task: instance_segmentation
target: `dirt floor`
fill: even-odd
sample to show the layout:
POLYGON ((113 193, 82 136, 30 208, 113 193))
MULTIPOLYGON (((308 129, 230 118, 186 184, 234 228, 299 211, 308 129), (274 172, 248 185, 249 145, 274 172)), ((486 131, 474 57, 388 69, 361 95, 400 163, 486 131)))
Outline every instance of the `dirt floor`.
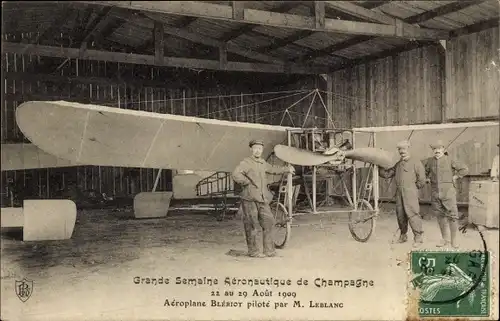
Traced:
MULTIPOLYGON (((381 214, 372 237, 367 243, 359 243, 352 238, 347 227, 347 214, 309 215, 295 219, 291 238, 285 249, 279 251, 279 257, 258 259, 231 255, 247 251, 239 218, 220 222, 205 213, 174 211, 165 219, 134 220, 130 212, 96 210, 79 212, 73 238, 65 241, 23 243, 15 233, 2 234, 1 286, 1 320, 121 320, 166 319, 328 319, 403 320, 406 315, 408 253, 411 249, 411 242, 404 244, 390 244, 398 235, 395 215, 389 204, 381 214), (226 279, 271 278, 291 281, 291 285, 226 285, 226 279), (373 280, 373 286, 363 287, 314 286, 315 278, 330 280, 373 280), (15 281, 25 278, 34 281, 33 293, 27 302, 20 302, 15 291, 15 281), (205 278, 219 281, 216 285, 175 284, 177 278, 205 278), (334 308, 301 308, 291 307, 296 300, 309 307, 311 301, 331 302, 338 305, 334 308), (177 302, 190 301, 207 302, 207 307, 172 306, 177 302), (212 301, 241 302, 241 307, 211 307, 212 301), (146 278, 170 279, 170 284, 146 284, 146 278), (297 285, 298 280, 307 280, 308 284, 297 285), (269 308, 259 307, 259 303, 270 304, 269 308), (256 288, 262 292, 263 296, 253 292, 256 288), (133 282, 138 276, 142 284, 133 282)), ((439 237, 436 219, 424 220, 425 236, 424 249, 435 250, 439 237)), ((479 233, 469 228, 466 234, 461 234, 460 245, 463 250, 482 250, 482 245, 479 233)), ((498 229, 484 232, 486 242, 493 252, 496 271, 498 252, 498 229)), ((498 279, 493 286, 498 291, 498 279)))

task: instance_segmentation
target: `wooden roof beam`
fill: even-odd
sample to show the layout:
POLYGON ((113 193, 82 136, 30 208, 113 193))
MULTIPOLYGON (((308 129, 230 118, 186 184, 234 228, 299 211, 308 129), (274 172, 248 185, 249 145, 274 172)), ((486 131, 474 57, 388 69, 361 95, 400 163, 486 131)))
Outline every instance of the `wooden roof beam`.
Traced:
POLYGON ((164 42, 164 26, 162 23, 158 22, 155 21, 154 26, 153 36, 154 40, 155 52, 155 64, 158 65, 162 65, 163 63, 165 45, 164 42))
POLYGON ((94 8, 93 6, 89 6, 83 10, 78 11, 78 18, 76 19, 77 23, 72 33, 72 37, 74 38, 74 42, 72 42, 78 46, 81 46, 82 43, 87 34, 87 29, 88 31, 87 25, 88 25, 93 12, 94 12, 94 8))
POLYGON ((325 6, 336 10, 353 16, 365 20, 363 21, 380 22, 386 24, 395 24, 395 19, 390 17, 383 14, 346 1, 324 1, 325 6))
MULTIPOLYGON (((113 51, 114 49, 115 48, 119 50, 121 50, 121 52, 132 53, 137 53, 137 48, 134 46, 122 43, 112 40, 107 40, 106 43, 106 47, 103 49, 106 50, 110 51, 109 50, 113 51), (111 47, 113 49, 108 49, 111 47)), ((99 48, 102 50, 104 46, 103 46, 99 48)))
POLYGON ((312 53, 290 59, 290 61, 295 62, 303 62, 312 60, 317 58, 326 56, 334 54, 337 51, 339 51, 355 45, 369 40, 375 38, 370 36, 356 36, 346 40, 332 45, 322 49, 315 51, 312 53))
MULTIPOLYGON (((155 40, 154 35, 152 37, 146 40, 138 47, 137 48, 136 52, 140 53, 142 52, 146 52, 150 51, 155 48, 155 40)), ((183 29, 189 27, 189 25, 195 22, 198 18, 194 17, 183 17, 183 19, 182 19, 175 24, 177 28, 183 29)), ((142 16, 147 18, 155 22, 160 22, 148 16, 148 14, 141 14, 138 16, 142 16)), ((165 40, 164 38, 164 43, 168 43, 168 36, 165 40)), ((154 34, 154 30, 153 33, 154 34)))
POLYGON ((438 7, 428 11, 426 11, 420 14, 414 15, 403 20, 411 24, 416 24, 420 23, 442 16, 464 9, 473 5, 479 5, 487 0, 476 0, 472 1, 464 0, 459 1, 455 2, 438 7))
MULTIPOLYGON (((315 20, 317 28, 321 28, 324 27, 325 15, 326 9, 324 1, 314 1, 314 10, 315 20)), ((315 33, 314 31, 300 31, 284 39, 279 39, 283 41, 279 41, 270 46, 272 50, 274 45, 278 44, 277 48, 282 47, 281 44, 287 45, 291 42, 292 43, 299 40, 307 37, 315 33)), ((314 54, 315 50, 303 45, 298 44, 294 44, 294 45, 306 51, 305 57, 309 54, 314 54)), ((346 57, 334 54, 330 54, 328 55, 338 59, 345 60, 351 60, 346 57)))
POLYGON ((177 80, 162 79, 161 81, 144 79, 124 78, 126 79, 118 78, 112 78, 96 76, 70 76, 66 75, 64 76, 57 74, 40 73, 18 72, 6 72, 4 75, 5 79, 19 81, 29 79, 32 81, 45 81, 59 83, 89 84, 98 85, 104 85, 142 87, 149 87, 162 88, 174 86, 176 85, 177 80))
POLYGON ((108 24, 109 20, 109 14, 112 9, 112 7, 105 7, 94 20, 92 23, 92 26, 88 28, 89 30, 83 40, 81 44, 80 49, 84 50, 88 47, 88 43, 92 41, 94 37, 95 34, 100 30, 101 30, 108 24))
MULTIPOLYGON (((429 11, 402 19, 403 23, 417 24, 436 18, 436 17, 458 11, 470 6, 479 4, 485 1, 460 1, 445 5, 429 11)), ((311 55, 305 55, 289 60, 295 62, 304 62, 328 55, 336 52, 376 38, 372 36, 357 36, 352 38, 317 51, 311 55)), ((446 35, 445 39, 449 38, 450 35, 446 35)))
MULTIPOLYGON (((232 30, 222 35, 220 38, 221 41, 228 42, 246 33, 250 32, 258 26, 252 24, 248 24, 237 29, 232 30)), ((244 1, 233 1, 233 18, 236 20, 244 20, 244 1)), ((273 12, 285 13, 300 5, 300 2, 288 2, 281 5, 276 8, 271 10, 273 12)))
MULTIPOLYGON (((310 36, 315 33, 314 31, 302 30, 291 35, 285 38, 276 40, 273 44, 266 46, 260 47, 255 50, 262 53, 266 53, 288 45, 294 43, 299 40, 310 36)), ((386 1, 370 1, 362 4, 364 8, 375 8, 382 5, 386 3, 386 1)), ((325 7, 325 12, 329 15, 335 15, 331 11, 329 7, 325 7)), ((343 58, 343 57, 333 54, 327 54, 339 58, 343 58)))
POLYGON ((346 1, 325 1, 325 5, 332 8, 368 21, 377 22, 390 25, 394 25, 397 29, 400 28, 402 29, 402 33, 408 32, 412 34, 417 33, 420 27, 409 24, 402 20, 394 18, 386 14, 370 10, 346 1))
MULTIPOLYGON (((195 33, 190 32, 184 29, 177 28, 166 26, 164 26, 164 32, 169 35, 184 39, 192 42, 205 45, 210 47, 219 48, 225 44, 226 42, 195 33)), ((227 51, 245 57, 265 62, 283 64, 284 62, 277 58, 253 51, 247 48, 241 47, 233 43, 228 43, 225 47, 227 51)), ((146 13, 145 15, 152 20, 145 19, 138 17, 129 21, 136 25, 145 28, 151 29, 152 21, 161 22, 160 18, 156 14, 146 13)))
POLYGON ((317 29, 321 29, 325 28, 325 19, 326 21, 325 14, 325 2, 323 1, 314 1, 314 12, 315 22, 315 26, 317 29))
POLYGON ((387 1, 377 1, 367 0, 360 5, 363 7, 369 9, 373 9, 381 6, 391 1, 385 0, 387 1))
POLYGON ((112 35, 112 34, 124 24, 128 21, 127 20, 119 19, 117 19, 113 17, 113 18, 109 19, 106 24, 100 30, 100 32, 94 34, 93 37, 93 41, 94 43, 98 43, 112 35))
POLYGON ((235 71, 292 74, 310 74, 315 75, 329 72, 327 67, 321 66, 305 66, 293 64, 284 65, 280 64, 251 63, 228 61, 224 69, 222 69, 218 60, 210 60, 175 57, 164 57, 161 63, 155 60, 155 56, 151 55, 144 55, 94 50, 87 50, 83 52, 78 48, 64 48, 51 46, 33 45, 27 45, 18 43, 6 42, 2 42, 3 52, 20 54, 22 52, 33 55, 74 59, 105 61, 121 63, 184 68, 235 71))
POLYGON ((179 28, 186 28, 197 20, 199 18, 193 17, 184 17, 181 21, 176 24, 176 27, 179 28))
POLYGON ((453 30, 450 33, 450 38, 453 38, 472 33, 476 33, 484 30, 492 28, 499 27, 499 18, 493 18, 488 20, 487 20, 477 23, 453 30))
POLYGON ((219 47, 219 60, 220 68, 224 71, 227 67, 228 60, 227 55, 227 44, 225 43, 219 47))
MULTIPOLYGON (((175 24, 176 27, 182 29, 187 28, 193 23, 199 19, 196 17, 183 17, 183 19, 182 19, 175 24)), ((141 47, 141 49, 145 49, 146 51, 148 45, 152 45, 149 43, 144 43, 141 47)), ((165 41, 165 43, 168 43, 169 39, 168 37, 165 41)))
POLYGON ((231 3, 233 15, 232 14, 233 19, 238 20, 243 20, 244 18, 244 5, 245 5, 244 1, 231 1, 231 3))
MULTIPOLYGON (((402 26, 407 30, 412 30, 412 28, 418 28, 420 27, 410 25, 405 21, 393 18, 385 14, 376 12, 344 1, 325 1, 326 6, 330 7, 343 12, 368 20, 398 26, 402 26)), ((336 51, 339 51, 366 41, 375 38, 370 36, 357 36, 347 40, 317 51, 311 54, 306 54, 291 60, 295 62, 310 60, 327 55, 330 55, 336 51)))
POLYGON ((243 20, 237 20, 233 19, 232 6, 214 4, 194 1, 169 1, 155 2, 133 1, 95 1, 90 3, 108 6, 115 6, 129 9, 171 14, 190 16, 194 16, 211 19, 218 19, 226 21, 242 23, 241 22, 285 28, 308 30, 319 32, 325 32, 367 35, 435 40, 444 39, 443 32, 430 29, 422 28, 415 30, 407 30, 402 26, 398 27, 390 25, 342 20, 330 19, 325 19, 325 28, 316 28, 314 18, 304 16, 272 12, 268 11, 251 9, 244 9, 244 16, 243 20))
POLYGON ((165 27, 165 33, 188 40, 192 42, 216 48, 218 48, 226 44, 225 47, 227 51, 248 58, 265 62, 283 64, 284 62, 278 58, 277 58, 260 53, 254 51, 237 45, 233 43, 226 43, 222 41, 212 38, 189 32, 181 29, 170 27, 165 27))
POLYGON ((258 52, 263 53, 265 53, 270 52, 282 47, 295 42, 301 39, 308 37, 314 33, 308 30, 302 30, 284 38, 275 40, 272 44, 254 49, 258 52))

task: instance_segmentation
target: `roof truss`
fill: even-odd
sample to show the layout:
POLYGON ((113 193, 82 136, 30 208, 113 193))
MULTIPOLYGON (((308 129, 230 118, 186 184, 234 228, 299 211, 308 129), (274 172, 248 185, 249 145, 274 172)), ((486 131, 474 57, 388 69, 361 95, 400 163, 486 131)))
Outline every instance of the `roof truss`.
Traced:
MULTIPOLYGON (((418 25, 418 24, 435 18, 444 15, 464 9, 470 6, 479 4, 487 0, 479 0, 477 1, 460 1, 444 5, 424 13, 411 16, 397 22, 405 25, 410 24, 418 25)), ((301 62, 310 61, 317 58, 332 54, 338 51, 357 45, 375 38, 375 36, 361 35, 319 50, 318 50, 312 54, 305 55, 289 60, 295 62, 301 62)), ((352 4, 347 3, 340 1, 334 1, 345 4, 332 4, 333 1, 329 1, 329 5, 339 10, 349 11, 355 14, 364 15, 375 20, 376 16, 368 13, 358 8, 353 8, 352 4)), ((442 40, 446 39, 453 35, 451 32, 441 39, 442 40)), ((386 15, 377 17, 381 19, 387 19, 386 15)), ((406 45, 397 48, 405 49, 406 45)), ((422 44, 426 44, 424 41, 422 44)))
MULTIPOLYGON (((409 28, 402 24, 390 24, 371 23, 332 19, 311 17, 244 8, 238 10, 243 11, 243 15, 233 15, 233 6, 215 4, 193 1, 168 1, 154 2, 132 1, 96 1, 90 3, 109 6, 115 6, 128 9, 148 11, 152 12, 192 16, 211 19, 218 19, 226 21, 241 23, 245 23, 303 30, 311 30, 317 32, 325 32, 355 34, 378 36, 407 38, 427 40, 439 40, 447 37, 447 33, 430 29, 422 28, 409 28), (321 26, 322 22, 324 20, 324 27, 321 26)), ((89 3, 86 1, 79 2, 89 3)))
MULTIPOLYGON (((273 44, 266 46, 260 47, 255 50, 262 53, 265 52, 269 52, 288 45, 293 43, 294 45, 304 49, 307 49, 307 53, 295 59, 300 60, 304 57, 314 56, 317 51, 300 45, 295 43, 300 40, 308 37, 314 34, 316 31, 305 30, 301 30, 285 38, 276 40, 273 44)), ((357 18, 351 15, 337 11, 333 11, 329 6, 324 6, 325 15, 339 17, 343 19, 357 18)), ((362 4, 362 8, 371 9, 375 8, 382 5, 388 1, 371 1, 362 4)), ((317 17, 322 14, 322 9, 316 3, 315 8, 315 16, 317 17)), ((332 56, 344 60, 348 58, 346 58, 333 52, 327 54, 324 56, 332 56)), ((291 62, 296 60, 294 59, 290 59, 291 62)), ((317 3, 318 1, 314 2, 317 3)))
MULTIPOLYGON (((220 40, 226 42, 228 42, 246 33, 253 31, 257 27, 253 24, 248 24, 236 29, 232 30, 223 35, 220 40)), ((242 20, 244 17, 244 1, 232 1, 233 11, 233 18, 237 20, 242 20)), ((285 13, 291 10, 301 4, 300 2, 288 2, 279 6, 271 11, 281 13, 285 13)))
POLYGON ((472 0, 474 1, 466 0, 459 1, 444 5, 428 11, 426 11, 420 14, 412 16, 404 20, 408 23, 415 24, 421 23, 441 16, 443 16, 464 9, 473 5, 478 5, 488 0, 472 0))
POLYGON ((105 45, 99 42, 108 37, 124 23, 129 23, 149 30, 151 35, 142 46, 127 49, 132 60, 126 62, 164 66, 222 70, 309 74, 324 73, 420 47, 437 44, 438 40, 445 39, 498 26, 498 19, 491 19, 448 32, 420 27, 420 23, 485 2, 487 0, 465 0, 451 3, 402 19, 397 19, 380 11, 370 10, 388 2, 386 1, 368 1, 357 4, 347 1, 320 1, 275 3, 272 9, 260 10, 269 7, 253 4, 252 9, 245 7, 245 2, 233 1, 228 5, 194 1, 145 2, 137 1, 76 1, 84 4, 78 12, 76 6, 61 6, 67 10, 46 30, 31 38, 24 38, 20 44, 5 43, 9 51, 19 53, 38 53, 48 56, 61 57, 61 50, 73 57, 120 62, 125 58, 119 55, 116 59, 110 56, 117 53, 86 49, 89 43, 94 43, 94 49, 100 48, 95 43, 105 45), (197 44, 218 49, 219 60, 211 60, 170 57, 164 57, 169 37, 181 38, 197 44), (356 59, 346 57, 335 53, 341 50, 374 39, 380 36, 405 38, 411 40, 404 45, 356 59), (298 30, 297 32, 283 39, 277 39, 271 44, 250 50, 237 45, 232 40, 245 33, 270 36, 253 29, 261 25, 298 30), (72 48, 56 50, 52 47, 35 45, 60 28, 67 18, 69 12, 77 13, 81 24, 75 28, 77 34, 72 48), (216 38, 184 29, 200 18, 207 19, 215 19, 233 22, 235 28, 216 38), (313 49, 308 45, 294 43, 317 32, 328 33, 342 33, 358 35, 322 49, 313 49), (304 50, 299 56, 284 61, 282 57, 275 57, 268 52, 292 43, 294 47, 304 50), (322 56, 329 56, 340 58, 340 63, 333 66, 316 66, 306 63, 322 56), (306 5, 310 10, 305 15, 286 13, 300 5, 306 5), (228 61, 228 52, 257 62, 242 62, 228 61), (170 16, 167 20, 162 13, 178 15, 178 22, 172 24, 170 16), (151 55, 134 54, 146 51, 151 55), (91 16, 94 11, 97 17, 91 20, 91 16))
POLYGON ((243 48, 233 43, 229 43, 203 35, 190 32, 184 29, 167 26, 163 26, 160 17, 153 13, 146 13, 147 18, 139 17, 132 18, 127 14, 117 13, 115 14, 122 19, 128 19, 129 22, 141 27, 149 29, 153 28, 154 24, 162 24, 164 33, 168 35, 178 37, 196 43, 205 45, 210 47, 219 48, 224 47, 229 52, 237 54, 241 56, 264 62, 284 64, 284 62, 274 57, 250 50, 246 48, 243 48))
POLYGON ((198 59, 174 57, 164 57, 160 60, 157 53, 156 57, 152 55, 131 54, 96 50, 81 50, 78 48, 64 48, 52 46, 35 45, 7 42, 2 43, 4 53, 28 54, 51 57, 78 59, 95 60, 134 64, 201 69, 216 70, 272 73, 297 74, 311 74, 315 75, 329 72, 326 67, 304 66, 293 64, 274 64, 225 61, 198 59))

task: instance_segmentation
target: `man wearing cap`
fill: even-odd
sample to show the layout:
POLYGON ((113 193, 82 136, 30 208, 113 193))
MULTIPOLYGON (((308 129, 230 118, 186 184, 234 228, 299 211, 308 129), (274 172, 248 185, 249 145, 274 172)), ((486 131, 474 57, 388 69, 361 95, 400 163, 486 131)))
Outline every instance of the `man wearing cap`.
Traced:
POLYGON ((442 237, 442 241, 436 247, 444 247, 451 243, 451 247, 458 248, 456 237, 458 232, 458 221, 459 217, 458 212, 456 196, 456 181, 468 174, 468 166, 450 158, 445 150, 445 146, 442 141, 438 140, 437 142, 430 145, 434 153, 434 157, 428 158, 425 162, 425 169, 427 180, 431 185, 431 205, 437 217, 442 237))
MULTIPOLYGON (((499 165, 500 160, 499 159, 499 155, 497 154, 494 158, 492 164, 490 174, 491 179, 494 181, 498 181, 499 177, 499 165)), ((497 144, 497 148, 498 146, 499 148, 500 144, 497 144)))
POLYGON ((425 186, 425 171, 423 165, 420 160, 412 158, 409 151, 410 145, 409 141, 402 141, 396 146, 401 157, 394 167, 387 169, 379 168, 379 176, 386 178, 390 178, 394 177, 397 189, 396 192, 396 213, 398 224, 400 231, 400 237, 397 243, 403 243, 407 241, 408 222, 414 234, 414 245, 418 247, 423 241, 422 217, 420 216, 419 195, 419 189, 425 186))
POLYGON ((274 218, 268 203, 273 199, 267 187, 267 178, 266 174, 280 174, 289 172, 294 173, 294 167, 289 167, 275 166, 268 163, 261 157, 263 152, 263 141, 259 140, 252 140, 249 144, 252 151, 252 156, 244 158, 232 173, 233 180, 244 188, 241 193, 241 208, 248 250, 248 255, 252 257, 275 256, 275 252, 274 243, 272 237, 272 232, 274 225, 274 218), (256 229, 259 223, 263 231, 263 247, 264 255, 258 252, 256 241, 256 229))

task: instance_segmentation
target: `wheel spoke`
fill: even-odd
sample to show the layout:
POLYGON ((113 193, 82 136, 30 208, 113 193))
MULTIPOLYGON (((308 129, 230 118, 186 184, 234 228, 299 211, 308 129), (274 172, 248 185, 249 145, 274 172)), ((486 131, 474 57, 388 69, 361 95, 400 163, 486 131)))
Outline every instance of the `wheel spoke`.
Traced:
POLYGON ((372 234, 374 227, 374 220, 376 216, 373 211, 371 204, 367 201, 363 199, 358 205, 358 211, 354 211, 349 213, 349 229, 351 234, 355 240, 361 242, 365 242, 369 239, 372 234))
POLYGON ((291 228, 290 219, 286 210, 284 206, 277 202, 272 202, 270 206, 275 222, 273 232, 273 237, 276 248, 280 249, 284 247, 290 236, 290 232, 291 228))

